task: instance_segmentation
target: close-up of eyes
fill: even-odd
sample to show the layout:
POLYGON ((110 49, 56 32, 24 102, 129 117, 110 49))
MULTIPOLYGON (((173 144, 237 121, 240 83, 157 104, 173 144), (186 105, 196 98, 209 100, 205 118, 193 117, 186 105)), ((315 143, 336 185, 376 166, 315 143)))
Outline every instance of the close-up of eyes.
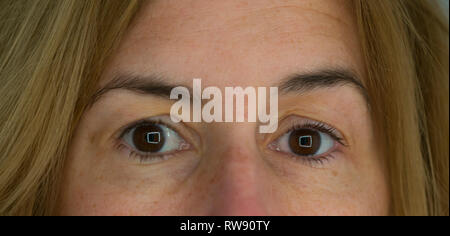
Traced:
MULTIPOLYGON (((286 131, 267 146, 270 150, 284 154, 304 162, 306 164, 319 167, 327 162, 334 157, 333 153, 337 149, 339 145, 344 146, 342 135, 334 128, 321 122, 298 119, 293 120, 289 119, 281 121, 282 126, 288 126, 288 131, 286 131)), ((139 121, 127 126, 119 137, 119 141, 118 150, 126 149, 128 157, 137 158, 140 163, 149 164, 167 160, 175 154, 192 149, 192 145, 187 141, 170 125, 170 121, 164 116, 160 117, 154 117, 144 120, 139 121)), ((182 126, 181 123, 176 125, 182 126)))
POLYGON ((137 158, 142 163, 152 163, 165 160, 171 157, 175 153, 190 149, 191 145, 184 139, 180 135, 177 131, 167 125, 163 121, 157 120, 143 120, 131 125, 123 131, 119 138, 119 148, 126 148, 130 157, 137 158))
POLYGON ((300 124, 293 124, 292 127, 273 142, 269 144, 269 149, 281 153, 286 154, 299 160, 304 161, 308 164, 317 164, 322 165, 334 157, 333 153, 340 144, 344 146, 342 135, 334 128, 328 125, 318 122, 307 121, 300 124))

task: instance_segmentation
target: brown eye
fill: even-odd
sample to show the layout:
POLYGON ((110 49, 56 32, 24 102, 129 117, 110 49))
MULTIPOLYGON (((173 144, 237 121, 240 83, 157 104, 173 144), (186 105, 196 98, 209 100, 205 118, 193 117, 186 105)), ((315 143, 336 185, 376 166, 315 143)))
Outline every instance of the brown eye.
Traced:
POLYGON ((300 130, 296 130, 292 131, 289 137, 289 146, 292 152, 298 155, 305 156, 311 156, 316 154, 320 147, 321 142, 321 138, 319 133, 316 131, 309 129, 298 129, 300 130))
POLYGON ((147 125, 142 125, 135 128, 132 136, 133 142, 135 146, 139 151, 144 152, 151 152, 149 153, 157 152, 161 150, 165 142, 165 138, 164 133, 160 126, 156 124, 145 124, 147 125))
POLYGON ((281 152, 290 153, 296 156, 315 157, 326 153, 332 149, 336 143, 335 139, 328 134, 322 131, 316 130, 312 128, 299 128, 291 131, 283 135, 278 139, 274 142, 270 144, 269 148, 276 150, 281 152))
POLYGON ((129 146, 137 151, 142 154, 157 154, 173 152, 174 151, 185 150, 189 149, 190 145, 173 130, 165 125, 161 123, 149 122, 144 122, 142 123, 130 128, 129 130, 124 133, 122 138, 125 143, 129 146))

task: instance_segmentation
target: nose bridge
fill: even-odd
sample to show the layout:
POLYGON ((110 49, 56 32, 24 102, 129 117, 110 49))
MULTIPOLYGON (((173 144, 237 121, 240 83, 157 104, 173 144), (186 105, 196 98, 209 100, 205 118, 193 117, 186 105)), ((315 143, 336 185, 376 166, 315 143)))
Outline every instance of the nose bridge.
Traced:
POLYGON ((210 159, 210 165, 209 178, 211 178, 210 194, 214 195, 212 204, 211 214, 216 215, 265 215, 264 200, 262 197, 268 179, 266 176, 268 172, 256 146, 249 139, 249 137, 241 136, 243 139, 231 139, 230 137, 235 129, 229 128, 227 134, 223 136, 224 140, 216 140, 222 144, 215 146, 218 148, 210 149, 206 158, 210 159))

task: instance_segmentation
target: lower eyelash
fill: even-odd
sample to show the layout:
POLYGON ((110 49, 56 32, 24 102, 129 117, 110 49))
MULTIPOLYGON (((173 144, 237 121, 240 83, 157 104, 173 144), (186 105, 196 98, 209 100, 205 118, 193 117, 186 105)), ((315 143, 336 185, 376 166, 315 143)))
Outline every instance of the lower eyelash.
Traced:
POLYGON ((325 162, 329 162, 330 160, 335 158, 333 155, 329 154, 328 155, 315 157, 296 157, 296 159, 301 161, 313 168, 322 168, 325 164, 325 162))
MULTIPOLYGON (((309 120, 301 123, 295 123, 291 124, 291 128, 284 134, 286 134, 295 130, 302 129, 310 129, 322 132, 330 136, 334 140, 338 143, 344 146, 348 146, 342 141, 344 140, 336 129, 321 122, 313 121, 309 120)), ((288 153, 287 154, 295 161, 299 161, 303 164, 313 168, 323 168, 330 160, 335 158, 334 153, 336 150, 336 145, 331 148, 335 151, 325 153, 319 156, 300 156, 288 153)))
POLYGON ((118 150, 120 151, 126 149, 127 152, 130 159, 136 159, 138 160, 140 164, 149 164, 161 161, 168 160, 172 155, 173 154, 156 155, 158 154, 148 155, 143 155, 136 152, 132 150, 128 147, 125 145, 121 143, 119 143, 117 147, 118 150))

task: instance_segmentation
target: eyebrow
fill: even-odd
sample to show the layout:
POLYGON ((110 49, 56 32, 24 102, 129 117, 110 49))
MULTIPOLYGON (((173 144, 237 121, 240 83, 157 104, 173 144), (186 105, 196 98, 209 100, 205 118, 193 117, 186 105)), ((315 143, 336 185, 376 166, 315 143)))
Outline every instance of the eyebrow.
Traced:
POLYGON ((280 91, 286 93, 302 93, 310 91, 317 89, 330 88, 347 85, 351 85, 357 88, 361 94, 365 99, 368 103, 368 94, 366 89, 359 78, 354 73, 349 70, 343 69, 328 69, 307 73, 299 74, 295 74, 282 81, 278 86, 280 91))
POLYGON ((168 79, 164 78, 160 76, 152 75, 148 76, 128 75, 117 75, 109 82, 94 93, 91 100, 90 105, 94 104, 97 101, 105 94, 110 91, 119 89, 123 89, 135 92, 135 93, 151 95, 168 99, 170 98, 170 94, 173 88, 180 86, 187 87, 183 85, 178 85, 167 83, 168 79))
MULTIPOLYGON (((360 79, 354 73, 349 70, 341 69, 328 69, 305 73, 301 73, 292 75, 281 81, 278 85, 279 90, 284 93, 303 93, 317 89, 330 88, 347 85, 349 84, 355 86, 366 100, 368 103, 368 94, 360 79)), ((167 99, 169 99, 172 89, 179 86, 187 87, 192 92, 192 88, 184 85, 174 84, 168 83, 169 79, 159 76, 152 75, 148 76, 130 75, 118 75, 95 93, 92 97, 90 104, 91 106, 105 94, 110 91, 118 89, 123 89, 142 94, 151 95, 167 99)))

